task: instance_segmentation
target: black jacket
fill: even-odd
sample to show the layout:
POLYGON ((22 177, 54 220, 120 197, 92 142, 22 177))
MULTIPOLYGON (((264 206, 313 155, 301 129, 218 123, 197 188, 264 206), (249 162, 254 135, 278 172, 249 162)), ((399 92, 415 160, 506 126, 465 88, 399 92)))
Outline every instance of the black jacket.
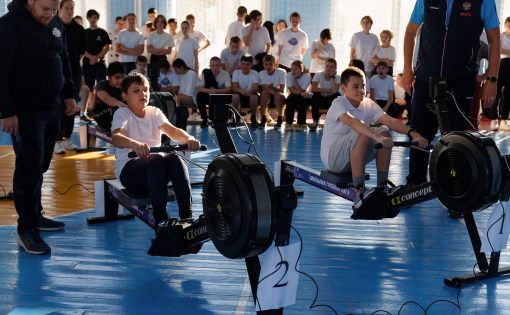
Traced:
POLYGON ((483 0, 461 1, 454 1, 448 27, 445 26, 447 4, 447 0, 424 0, 425 8, 423 24, 420 37, 420 45, 418 53, 418 60, 415 73, 418 80, 428 80, 428 77, 445 77, 456 79, 475 76, 478 70, 478 53, 480 46, 480 36, 483 30, 483 22, 481 16, 481 5, 483 0))
POLYGON ((55 110, 60 102, 61 94, 66 98, 74 98, 74 89, 68 57, 65 47, 65 30, 60 20, 57 16, 47 25, 40 24, 34 20, 30 12, 25 8, 26 0, 13 0, 8 6, 9 12, 0 18, 0 57, 0 118, 5 118, 15 115, 17 109, 50 110, 55 110))

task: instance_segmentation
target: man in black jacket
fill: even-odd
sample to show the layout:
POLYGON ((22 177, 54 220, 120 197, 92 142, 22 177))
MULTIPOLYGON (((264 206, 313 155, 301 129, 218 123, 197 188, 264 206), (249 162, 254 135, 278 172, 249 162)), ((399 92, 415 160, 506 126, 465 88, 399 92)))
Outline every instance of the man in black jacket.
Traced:
POLYGON ((31 254, 48 254, 52 251, 39 234, 39 230, 58 230, 63 228, 63 223, 51 220, 42 216, 41 193, 44 172, 48 169, 52 156, 54 144, 59 131, 59 115, 63 96, 66 114, 73 116, 77 108, 73 93, 74 88, 67 53, 65 49, 65 37, 64 28, 59 19, 55 17, 59 4, 59 0, 14 0, 8 6, 9 12, 0 18, 0 41, 3 46, 0 52, 0 123, 4 132, 10 133, 16 157, 13 182, 14 202, 18 216, 18 244, 31 254))

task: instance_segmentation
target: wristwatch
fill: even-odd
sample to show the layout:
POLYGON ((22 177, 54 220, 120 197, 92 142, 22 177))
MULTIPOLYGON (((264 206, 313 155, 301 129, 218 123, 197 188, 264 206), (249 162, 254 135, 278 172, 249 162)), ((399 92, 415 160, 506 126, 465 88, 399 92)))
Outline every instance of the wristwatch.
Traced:
POLYGON ((495 76, 490 76, 486 78, 486 81, 489 81, 493 83, 497 82, 498 78, 495 76))

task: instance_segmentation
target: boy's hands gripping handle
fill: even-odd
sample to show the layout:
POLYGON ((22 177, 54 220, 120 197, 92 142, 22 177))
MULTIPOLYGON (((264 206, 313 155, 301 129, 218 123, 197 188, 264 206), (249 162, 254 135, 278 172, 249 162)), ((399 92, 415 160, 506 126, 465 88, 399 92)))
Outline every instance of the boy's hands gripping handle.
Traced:
MULTIPOLYGON (((163 152, 168 153, 176 151, 183 151, 188 149, 188 148, 187 144, 181 144, 177 145, 172 145, 157 147, 151 147, 149 152, 154 153, 163 152)), ((127 153, 129 158, 133 158, 137 156, 136 152, 132 152, 127 153)), ((207 150, 207 145, 202 144, 198 150, 203 151, 207 150)))

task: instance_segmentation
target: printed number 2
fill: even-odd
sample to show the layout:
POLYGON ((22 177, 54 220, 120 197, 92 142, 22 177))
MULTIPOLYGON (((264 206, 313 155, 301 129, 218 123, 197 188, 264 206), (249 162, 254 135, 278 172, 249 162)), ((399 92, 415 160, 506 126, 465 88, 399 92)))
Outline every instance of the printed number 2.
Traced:
POLYGON ((275 267, 277 272, 282 266, 286 269, 285 270, 284 273, 280 279, 273 287, 276 288, 283 287, 287 286, 288 282, 289 281, 282 283, 282 281, 285 277, 287 273, 289 266, 288 262, 286 261, 280 261, 275 267))

